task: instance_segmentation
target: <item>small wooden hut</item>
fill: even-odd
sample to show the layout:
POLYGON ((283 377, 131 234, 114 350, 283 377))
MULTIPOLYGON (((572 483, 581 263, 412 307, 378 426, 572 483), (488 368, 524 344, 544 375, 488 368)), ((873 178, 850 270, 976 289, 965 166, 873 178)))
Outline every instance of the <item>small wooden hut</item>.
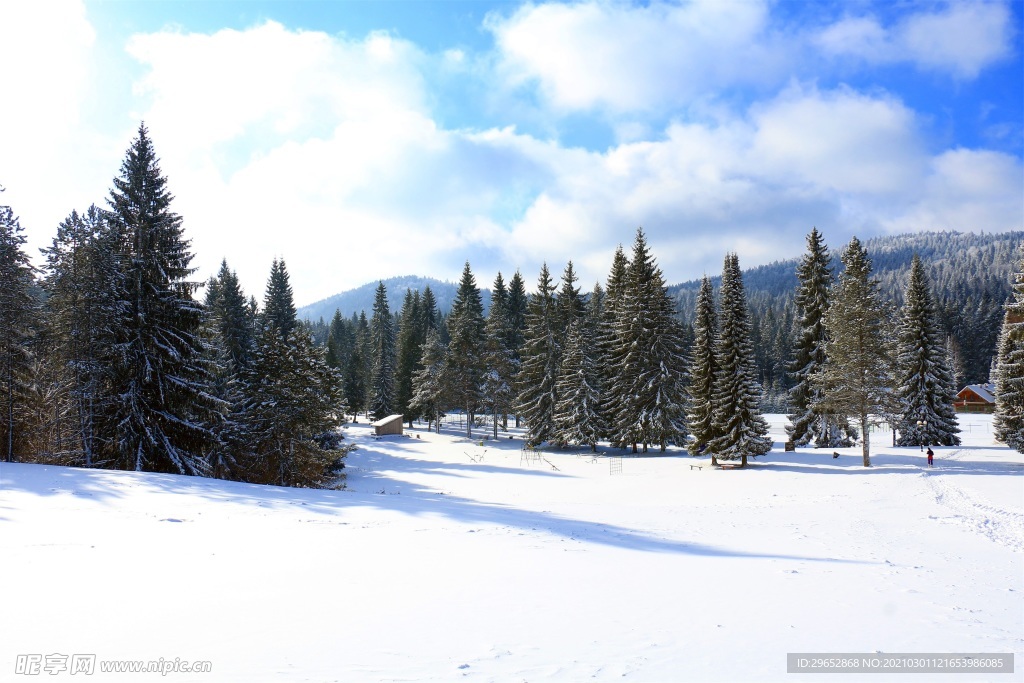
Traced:
POLYGON ((995 407, 995 386, 991 383, 965 386, 958 394, 954 404, 956 410, 962 412, 992 412, 995 407))
POLYGON ((394 414, 371 423, 370 427, 373 427, 375 436, 392 435, 403 435, 403 414, 394 414))

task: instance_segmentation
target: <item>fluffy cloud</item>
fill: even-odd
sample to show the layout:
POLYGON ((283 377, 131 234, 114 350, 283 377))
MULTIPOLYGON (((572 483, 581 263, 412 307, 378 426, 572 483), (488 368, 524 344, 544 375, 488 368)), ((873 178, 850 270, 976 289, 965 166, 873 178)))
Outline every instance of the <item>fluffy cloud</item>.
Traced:
POLYGON ((602 108, 614 112, 656 110, 666 106, 681 106, 706 93, 740 84, 753 85, 776 81, 788 57, 783 45, 766 34, 768 7, 760 0, 704 0, 682 4, 655 2, 642 7, 614 2, 524 5, 508 17, 492 15, 486 24, 495 36, 502 73, 514 84, 537 82, 546 101, 560 110, 602 108))
MULTIPOLYGON (((744 2, 725 9, 718 3, 630 7, 613 3, 524 6, 510 16, 487 20, 498 44, 494 55, 468 54, 452 49, 430 55, 409 41, 381 32, 357 38, 294 30, 274 22, 205 34, 166 30, 132 37, 126 49, 142 72, 134 82, 132 118, 148 123, 203 277, 212 274, 225 256, 250 294, 260 297, 274 256, 286 259, 299 304, 380 278, 414 272, 455 279, 468 258, 481 283, 519 268, 530 282, 544 260, 557 272, 572 258, 585 286, 606 277, 615 243, 629 243, 637 226, 643 226, 670 282, 719 271, 725 251, 738 251, 745 266, 798 254, 810 226, 819 226, 833 245, 885 231, 936 229, 1020 229, 1023 170, 1017 157, 985 150, 935 149, 922 137, 920 117, 896 96, 780 78, 788 52, 773 45, 764 5, 744 2), (513 126, 462 129, 440 124, 434 78, 474 91, 502 81, 538 83, 555 119, 587 108, 612 117, 620 141, 604 150, 586 150, 524 133, 513 126), (756 80, 770 72, 775 84, 752 105, 705 104, 666 125, 619 116, 632 106, 674 109, 700 93, 756 80)), ((41 16, 22 23, 37 33, 24 41, 54 62, 14 81, 23 100, 37 78, 67 79, 65 92, 39 95, 48 110, 38 118, 0 108, 6 126, 0 132, 0 182, 5 168, 16 169, 38 189, 24 202, 53 226, 71 209, 102 199, 131 136, 130 129, 117 131, 116 144, 95 135, 78 113, 102 82, 91 78, 93 32, 81 11, 70 13, 52 36, 41 16), (95 184, 86 201, 79 200, 72 176, 95 184), (43 139, 41 162, 31 150, 43 139), (65 137, 50 140, 47 125, 65 137)), ((833 52, 848 54, 864 44, 892 45, 894 32, 864 18, 831 33, 833 52)), ((13 191, 2 198, 21 210, 13 191)), ((898 30, 910 36, 910 18, 898 30)))
POLYGON ((982 69, 1007 57, 1012 53, 1013 25, 1009 8, 1001 2, 953 2, 937 10, 912 13, 890 27, 884 27, 875 16, 847 17, 821 31, 813 40, 826 54, 856 58, 869 63, 881 64, 899 62, 912 62, 921 68, 947 72, 959 78, 967 79, 976 77, 982 69))

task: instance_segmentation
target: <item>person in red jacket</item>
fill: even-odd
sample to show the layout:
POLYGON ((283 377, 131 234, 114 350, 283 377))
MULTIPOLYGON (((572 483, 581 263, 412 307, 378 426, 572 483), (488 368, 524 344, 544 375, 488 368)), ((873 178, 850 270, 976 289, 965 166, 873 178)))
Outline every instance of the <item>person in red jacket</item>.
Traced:
POLYGON ((927 450, 927 462, 929 467, 933 466, 933 458, 934 454, 930 446, 927 450))

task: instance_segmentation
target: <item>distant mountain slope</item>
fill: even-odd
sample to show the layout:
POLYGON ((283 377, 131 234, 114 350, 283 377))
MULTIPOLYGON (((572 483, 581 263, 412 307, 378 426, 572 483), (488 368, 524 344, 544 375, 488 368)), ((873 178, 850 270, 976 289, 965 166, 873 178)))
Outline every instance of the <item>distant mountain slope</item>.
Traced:
MULTIPOLYGON (((379 281, 374 281, 354 289, 345 291, 298 309, 297 313, 300 318, 315 322, 321 319, 329 323, 337 309, 343 317, 347 318, 364 310, 369 318, 372 312, 374 297, 379 281)), ((450 309, 458 288, 457 284, 432 278, 409 275, 390 278, 383 280, 388 296, 389 307, 393 313, 399 312, 407 290, 422 292, 428 285, 434 295, 439 310, 446 314, 450 309)), ((485 311, 489 309, 490 293, 489 289, 480 289, 485 311)))
MULTIPOLYGON (((913 255, 918 254, 926 266, 939 307, 943 326, 953 342, 963 378, 969 382, 985 382, 995 349, 1002 316, 1002 306, 1011 293, 1011 278, 1024 238, 1024 232, 991 233, 931 232, 873 238, 864 243, 872 260, 873 272, 886 296, 900 306, 913 255)), ((800 256, 744 271, 744 284, 755 321, 762 328, 755 331, 755 344, 761 351, 765 363, 772 362, 762 339, 783 337, 787 332, 768 328, 772 326, 792 325, 792 302, 797 282, 795 271, 800 256)), ((699 281, 694 280, 671 287, 683 320, 692 321, 699 281)), ((834 272, 840 271, 839 257, 845 244, 830 244, 834 272)), ((790 343, 781 338, 783 348, 790 343)), ((765 369, 764 378, 773 374, 765 369)), ((717 288, 719 278, 712 279, 717 288)), ((785 361, 776 357, 776 363, 785 361)))

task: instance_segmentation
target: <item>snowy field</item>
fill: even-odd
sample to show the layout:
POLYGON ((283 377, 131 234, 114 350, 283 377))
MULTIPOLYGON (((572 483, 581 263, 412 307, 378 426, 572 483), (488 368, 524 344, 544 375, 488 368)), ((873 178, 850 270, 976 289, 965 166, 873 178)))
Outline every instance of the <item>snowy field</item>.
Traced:
MULTIPOLYGON (((1015 674, 941 675, 940 681, 1024 680, 1024 459, 993 443, 989 416, 962 418, 964 447, 938 450, 933 470, 917 449, 893 449, 888 431, 873 434, 873 469, 862 469, 859 450, 781 452, 782 418, 771 419, 777 449, 745 470, 712 471, 707 460, 678 454, 614 458, 571 452, 543 453, 540 460, 524 459, 520 440, 472 442, 454 432, 371 439, 364 424, 346 430, 359 449, 349 457, 347 490, 294 490, 174 476, 0 464, 0 680, 140 681, 625 681, 860 680, 862 676, 786 674, 786 652, 1015 652, 1015 674), (95 654, 98 660, 210 661, 210 673, 128 674, 17 674, 18 655, 95 654)), ((870 681, 936 680, 936 675, 870 675, 870 681)))

